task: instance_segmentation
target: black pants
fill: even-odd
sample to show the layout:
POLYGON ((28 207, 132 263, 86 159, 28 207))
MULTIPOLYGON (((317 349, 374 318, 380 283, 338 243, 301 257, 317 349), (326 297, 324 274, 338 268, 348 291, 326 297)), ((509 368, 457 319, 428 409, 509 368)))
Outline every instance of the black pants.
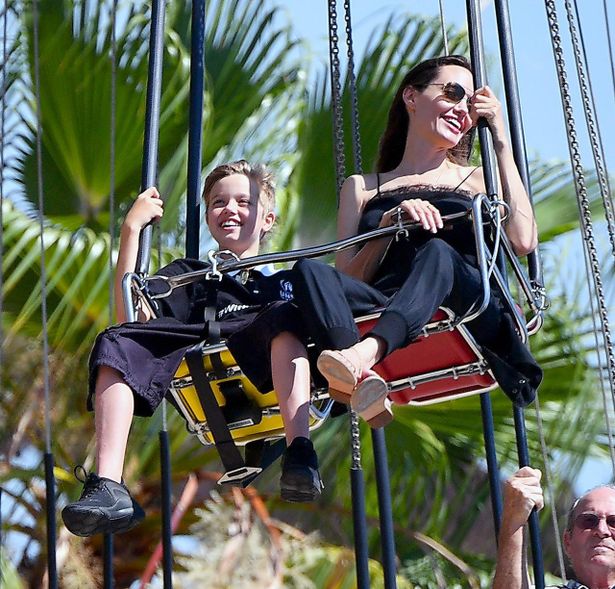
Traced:
MULTIPOLYGON (((293 268, 293 288, 294 302, 303 313, 306 326, 318 349, 344 349, 359 341, 359 334, 352 317, 366 314, 378 307, 386 308, 369 334, 381 338, 386 344, 386 355, 408 344, 417 337, 439 307, 446 306, 457 314, 463 314, 482 294, 480 272, 442 239, 433 238, 417 249, 407 269, 399 269, 407 275, 400 279, 401 286, 391 297, 363 282, 348 276, 321 262, 306 259, 298 261, 293 268)), ((487 344, 496 337, 499 329, 502 307, 498 299, 492 296, 487 309, 468 325, 480 344, 487 344)))

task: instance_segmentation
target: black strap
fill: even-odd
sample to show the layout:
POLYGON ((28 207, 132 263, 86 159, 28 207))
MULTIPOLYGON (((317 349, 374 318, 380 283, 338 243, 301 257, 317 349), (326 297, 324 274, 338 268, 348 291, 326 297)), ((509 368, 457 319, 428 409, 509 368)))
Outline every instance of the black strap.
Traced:
POLYGON ((224 467, 227 472, 246 467, 245 462, 232 437, 221 408, 218 403, 212 390, 203 366, 203 342, 192 347, 186 352, 185 357, 192 379, 195 388, 202 406, 217 450, 224 467))
MULTIPOLYGON (((206 303, 204 311, 204 340, 211 344, 218 344, 221 340, 221 333, 220 324, 217 319, 218 293, 217 283, 216 287, 208 288, 206 296, 206 303)), ((210 354, 210 359, 214 373, 218 379, 226 378, 226 369, 219 353, 210 354)))
POLYGON ((248 443, 245 447, 246 465, 256 467, 260 467, 264 470, 267 468, 281 456, 286 448, 286 442, 284 437, 274 441, 268 440, 256 440, 248 443))

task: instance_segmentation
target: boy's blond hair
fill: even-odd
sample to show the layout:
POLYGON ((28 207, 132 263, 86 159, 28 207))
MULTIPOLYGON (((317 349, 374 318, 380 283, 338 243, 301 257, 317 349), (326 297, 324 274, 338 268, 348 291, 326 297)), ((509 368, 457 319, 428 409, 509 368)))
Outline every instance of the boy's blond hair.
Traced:
POLYGON ((213 169, 205 179, 203 191, 203 200, 207 209, 208 202, 212 189, 216 182, 228 176, 236 174, 241 174, 258 183, 260 187, 259 199, 263 199, 262 200, 266 213, 275 209, 275 187, 272 173, 264 166, 260 164, 251 165, 248 161, 243 159, 233 162, 222 164, 213 169))

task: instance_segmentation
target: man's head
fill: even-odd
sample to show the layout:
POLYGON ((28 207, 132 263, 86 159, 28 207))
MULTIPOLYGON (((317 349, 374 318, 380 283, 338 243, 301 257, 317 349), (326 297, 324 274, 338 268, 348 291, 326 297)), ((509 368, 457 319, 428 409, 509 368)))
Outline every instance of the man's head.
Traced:
POLYGON ((207 177, 204 184, 203 197, 206 209, 206 221, 212 236, 218 243, 221 249, 231 250, 240 257, 246 257, 258 254, 261 239, 272 227, 275 221, 275 192, 272 175, 262 165, 254 166, 243 160, 217 166, 207 177))
POLYGON ((578 499, 573 505, 568 517, 568 521, 564 536, 564 547, 577 579, 590 587, 594 584, 596 579, 607 579, 610 587, 615 580, 615 486, 606 485, 593 489, 578 499))

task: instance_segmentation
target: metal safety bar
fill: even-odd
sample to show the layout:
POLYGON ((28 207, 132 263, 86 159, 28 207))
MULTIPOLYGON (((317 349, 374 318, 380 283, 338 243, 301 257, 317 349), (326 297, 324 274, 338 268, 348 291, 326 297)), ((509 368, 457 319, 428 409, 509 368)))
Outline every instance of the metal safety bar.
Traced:
MULTIPOLYGON (((471 210, 444 216, 443 223, 450 225, 469 220, 473 220, 477 260, 483 287, 483 294, 465 314, 452 320, 447 327, 451 329, 460 324, 470 322, 481 314, 489 303, 491 291, 490 280, 493 276, 504 297, 504 301, 510 308, 521 337, 525 339, 527 334, 536 332, 542 324, 542 311, 548 307, 543 287, 536 289, 529 281, 510 244, 506 235, 502 230, 502 220, 499 208, 503 203, 491 199, 485 194, 479 194, 474 197, 471 210), (508 289, 507 284, 495 263, 500 246, 504 252, 527 300, 532 316, 523 324, 517 306, 508 289), (484 222, 490 222, 494 228, 494 251, 490 252, 485 241, 484 222), (484 210, 489 212, 486 220, 483 214, 484 210)), ((208 257, 212 267, 169 277, 160 275, 144 277, 134 273, 128 273, 124 276, 122 284, 127 321, 136 320, 135 297, 154 316, 156 300, 168 297, 175 289, 203 279, 209 280, 221 278, 224 273, 250 269, 263 264, 289 262, 304 258, 319 257, 380 238, 402 235, 422 227, 420 223, 400 220, 390 227, 381 228, 359 235, 321 245, 283 252, 269 253, 239 260, 232 252, 209 252, 208 257), (157 293, 150 293, 150 286, 157 282, 157 293)))

